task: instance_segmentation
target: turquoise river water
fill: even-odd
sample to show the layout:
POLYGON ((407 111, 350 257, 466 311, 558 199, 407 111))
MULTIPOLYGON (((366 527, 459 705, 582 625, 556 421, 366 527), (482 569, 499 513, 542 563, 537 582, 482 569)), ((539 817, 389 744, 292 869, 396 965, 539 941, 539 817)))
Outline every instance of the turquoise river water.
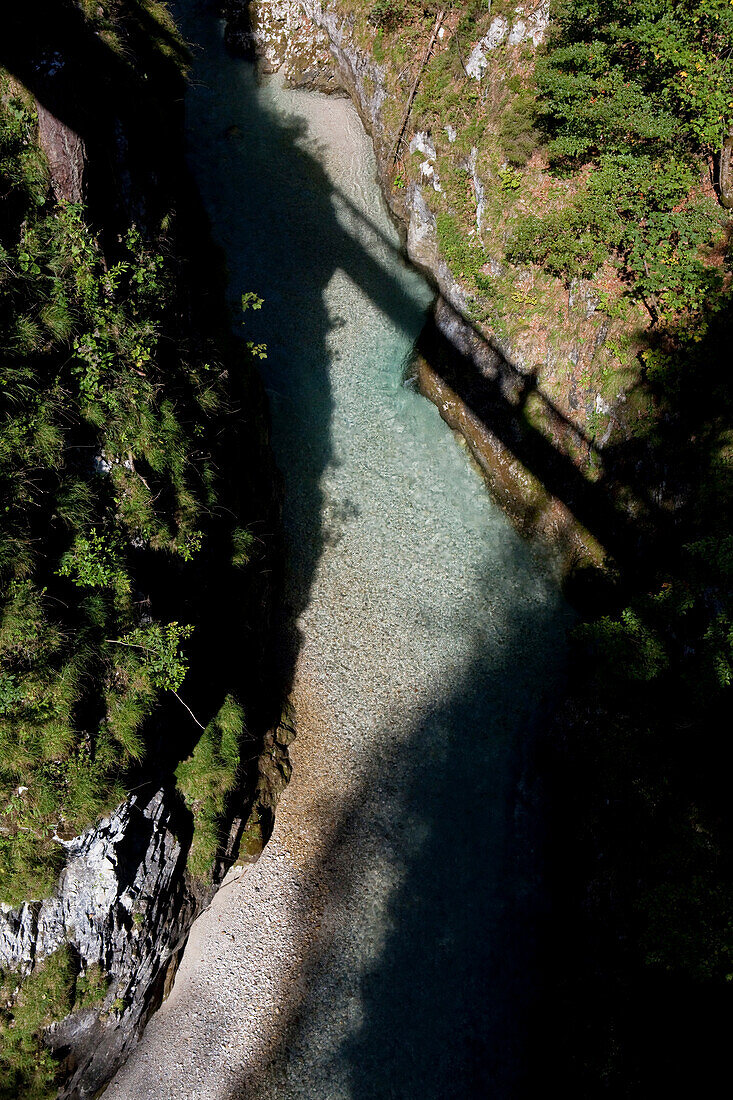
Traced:
POLYGON ((401 258, 398 238, 379 191, 371 146, 349 101, 283 88, 277 76, 258 82, 251 66, 228 56, 208 5, 189 0, 181 6, 186 35, 197 45, 187 113, 190 160, 230 273, 232 303, 251 290, 265 299, 262 310, 245 314, 246 338, 269 345, 262 371, 271 405, 273 446, 284 477, 286 533, 289 553, 288 598, 299 642, 292 697, 300 736, 292 747, 293 779, 281 802, 273 838, 258 863, 219 897, 195 928, 173 992, 109 1094, 119 1098, 308 1098, 312 1100, 433 1100, 519 1096, 527 1058, 528 1015, 539 984, 534 953, 541 917, 532 790, 526 778, 537 723, 562 674, 569 612, 547 570, 509 525, 436 409, 404 382, 405 368, 431 302, 431 289, 401 258))

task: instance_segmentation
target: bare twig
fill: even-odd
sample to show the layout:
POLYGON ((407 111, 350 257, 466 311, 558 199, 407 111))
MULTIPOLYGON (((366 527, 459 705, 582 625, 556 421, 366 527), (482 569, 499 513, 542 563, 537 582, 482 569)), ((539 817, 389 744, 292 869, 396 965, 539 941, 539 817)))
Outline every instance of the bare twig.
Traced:
POLYGON ((193 719, 196 724, 201 730, 205 730, 205 726, 201 724, 194 714, 190 707, 184 702, 177 692, 171 689, 173 694, 182 705, 186 709, 193 719))

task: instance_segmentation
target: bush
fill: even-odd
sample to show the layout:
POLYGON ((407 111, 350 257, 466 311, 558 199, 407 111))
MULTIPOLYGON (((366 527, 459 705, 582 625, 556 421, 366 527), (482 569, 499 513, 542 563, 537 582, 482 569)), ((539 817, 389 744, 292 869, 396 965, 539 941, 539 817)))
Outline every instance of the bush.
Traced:
POLYGON ((556 166, 567 171, 591 162, 594 168, 569 213, 525 221, 511 246, 515 257, 544 264, 552 274, 591 275, 605 256, 612 253, 619 259, 632 293, 645 301, 654 317, 697 308, 718 276, 706 265, 704 250, 721 237, 721 214, 697 189, 702 158, 716 156, 733 122, 733 62, 728 48, 733 28, 733 9, 724 0, 707 0, 701 5, 677 5, 668 0, 619 0, 601 7, 587 0, 564 0, 557 8, 553 33, 545 56, 538 63, 536 72, 542 120, 550 140, 549 151, 556 166), (562 234, 578 235, 580 241, 561 241, 562 234))
POLYGON ((500 129, 500 140, 502 150, 507 161, 515 167, 523 167, 540 143, 540 136, 536 128, 537 114, 535 95, 528 90, 524 90, 514 98, 501 114, 500 129))
POLYGON ((392 30, 401 22, 405 15, 405 7, 404 0, 375 0, 367 19, 373 26, 387 30, 392 30))
POLYGON ((16 992, 19 981, 17 974, 9 972, 0 975, 0 1096, 4 1100, 52 1100, 57 1094, 58 1063, 43 1042, 44 1029, 70 1013, 74 1003, 75 976, 69 949, 62 947, 35 967, 31 975, 20 982, 20 989, 16 992))
POLYGON ((527 215, 521 219, 507 248, 507 257, 513 263, 534 263, 540 265, 550 274, 570 279, 578 277, 588 277, 595 272, 608 255, 608 249, 589 228, 579 211, 572 209, 543 216, 527 215))

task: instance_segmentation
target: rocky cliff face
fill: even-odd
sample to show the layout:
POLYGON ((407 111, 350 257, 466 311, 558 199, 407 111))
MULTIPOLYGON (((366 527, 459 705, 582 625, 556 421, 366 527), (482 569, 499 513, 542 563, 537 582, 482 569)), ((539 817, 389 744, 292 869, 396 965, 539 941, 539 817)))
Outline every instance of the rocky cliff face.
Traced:
POLYGON ((54 895, 40 902, 29 901, 16 910, 3 906, 0 915, 0 969, 17 971, 20 978, 38 962, 67 944, 74 950, 82 974, 96 965, 112 979, 103 1002, 71 1015, 51 1028, 47 1038, 50 1046, 65 1059, 66 1081, 59 1096, 83 1099, 94 1096, 130 1052, 151 1013, 160 1002, 191 923, 207 897, 194 892, 184 870, 188 844, 186 817, 172 793, 163 789, 147 795, 134 794, 103 821, 65 844, 68 858, 54 895))

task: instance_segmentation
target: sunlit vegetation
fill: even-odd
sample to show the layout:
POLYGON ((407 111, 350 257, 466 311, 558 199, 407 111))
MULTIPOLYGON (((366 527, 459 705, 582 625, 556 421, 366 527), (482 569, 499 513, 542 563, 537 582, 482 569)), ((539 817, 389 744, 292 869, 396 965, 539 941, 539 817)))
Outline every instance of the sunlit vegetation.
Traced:
POLYGON ((223 817, 227 797, 236 785, 240 759, 240 747, 246 732, 243 710, 232 697, 228 696, 215 717, 208 725, 197 742, 190 757, 179 764, 176 773, 178 784, 193 814, 195 827, 192 845, 189 855, 189 866, 193 874, 205 875, 222 843, 219 826, 223 817))
POLYGON ((20 982, 16 973, 0 973, 0 1096, 9 1100, 50 1100, 57 1095, 59 1065, 42 1040, 44 1030, 73 1011, 98 1005, 105 998, 109 985, 109 978, 97 964, 82 970, 68 947, 62 947, 47 958, 36 962, 30 975, 20 982))
POLYGON ((698 309, 723 287, 723 272, 710 259, 710 249, 721 242, 725 217, 713 192, 716 159, 733 122, 733 62, 729 48, 733 30, 733 8, 722 0, 686 4, 625 2, 599 5, 590 0, 566 0, 556 5, 549 47, 537 66, 538 109, 549 140, 547 151, 554 171, 568 174, 590 163, 594 166, 572 204, 558 213, 525 218, 518 228, 511 252, 516 259, 537 262, 554 274, 592 276, 606 258, 615 258, 632 293, 643 299, 655 318, 680 311, 698 309))
MULTIPOLYGON (((117 236, 111 240, 83 204, 55 201, 38 139, 35 101, 16 77, 0 71, 0 496, 0 899, 13 904, 50 893, 65 858, 62 842, 87 827, 124 798, 128 774, 145 762, 149 739, 163 700, 185 730, 178 757, 188 752, 212 713, 199 716, 183 696, 198 626, 195 594, 206 585, 214 559, 223 584, 227 567, 246 589, 246 570, 266 546, 238 512, 246 487, 229 496, 222 477, 223 449, 236 446, 233 414, 247 392, 247 363, 234 381, 214 339, 193 329, 177 243, 173 196, 154 196, 161 212, 152 226, 131 216, 122 226, 113 204, 117 236), (195 569, 196 583, 182 577, 195 569)), ((129 67, 137 40, 153 61, 164 45, 179 74, 185 52, 165 6, 153 4, 80 6, 129 67)), ((213 793, 206 800, 207 859, 194 860, 197 872, 206 874, 215 853, 221 798, 213 793)), ((230 788, 238 772, 238 741, 232 733, 222 754, 231 775, 227 785, 219 772, 212 789, 230 788)), ((237 685, 228 683, 217 701, 205 703, 216 711, 237 685)), ((163 98, 181 91, 162 82, 157 92, 163 98)), ((247 429, 260 445, 261 428, 256 422, 247 429)), ((104 210, 104 196, 96 194, 96 210, 104 210)), ((266 353, 259 345, 249 357, 266 353)))

